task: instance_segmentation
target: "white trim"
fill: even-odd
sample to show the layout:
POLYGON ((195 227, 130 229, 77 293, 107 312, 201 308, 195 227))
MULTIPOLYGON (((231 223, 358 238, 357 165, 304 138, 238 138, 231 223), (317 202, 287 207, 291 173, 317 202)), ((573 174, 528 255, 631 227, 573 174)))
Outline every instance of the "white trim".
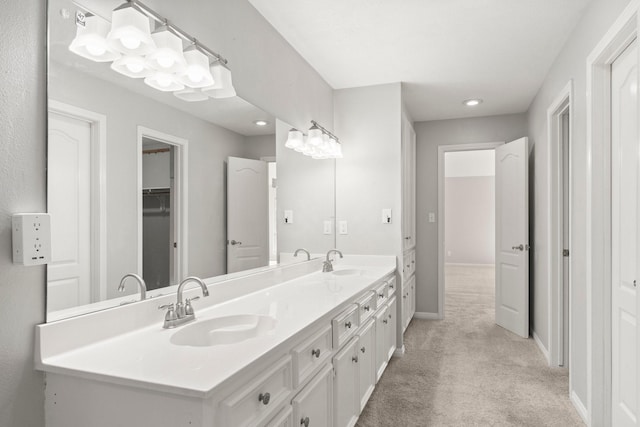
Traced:
POLYGON ((413 318, 417 319, 426 320, 439 320, 440 318, 439 314, 438 313, 424 312, 415 312, 413 316, 413 318))
POLYGON ((588 412, 584 404, 577 394, 572 390, 570 394, 570 401, 572 402, 578 413, 584 422, 588 425, 588 412))
POLYGON ((188 140, 183 138, 141 126, 137 126, 137 186, 138 190, 137 197, 137 226, 138 230, 137 241, 137 272, 142 275, 142 190, 143 186, 142 177, 142 142, 144 136, 176 147, 174 158, 175 175, 179 178, 179 182, 175 189, 176 195, 180 207, 176 213, 176 233, 175 238, 178 250, 178 258, 176 276, 179 282, 186 277, 188 273, 188 205, 188 140))
POLYGON ((402 347, 398 348, 396 348, 393 354, 393 357, 403 357, 405 353, 405 346, 403 345, 402 347))
POLYGON ((504 141, 497 142, 474 143, 451 145, 439 145, 438 148, 438 244, 438 319, 444 319, 444 293, 445 289, 444 266, 444 249, 445 217, 444 212, 444 180, 445 165, 444 160, 446 152, 464 151, 487 150, 494 149, 499 146, 504 144, 504 141))
POLYGON ((259 160, 269 163, 277 163, 277 161, 276 156, 263 156, 259 158, 261 159, 259 160))
POLYGON ((638 23, 638 0, 632 0, 587 58, 587 82, 586 201, 586 236, 587 348, 587 424, 592 425, 609 425, 611 420, 611 320, 611 296, 605 284, 611 270, 610 211, 611 204, 609 187, 610 171, 610 65, 637 35, 638 23))
POLYGON ((447 265, 456 266, 475 267, 495 267, 495 263, 484 264, 472 263, 462 263, 448 262, 444 264, 447 265))
POLYGON ((91 129, 91 201, 91 231, 92 235, 90 239, 91 249, 91 302, 106 300, 107 292, 107 220, 106 211, 107 207, 106 170, 107 120, 105 115, 54 100, 48 99, 48 111, 53 112, 87 122, 91 129))
POLYGON ((530 332, 535 342, 547 361, 548 364, 551 364, 550 360, 550 355, 549 351, 544 345, 537 334, 534 330, 531 330, 530 332))
MULTIPOLYGON (((549 362, 550 366, 560 366, 563 357, 564 335, 563 325, 564 313, 564 299, 563 254, 563 200, 569 200, 569 218, 571 218, 572 173, 573 127, 573 80, 570 80, 556 97, 547 110, 547 141, 548 145, 547 158, 547 202, 549 208, 546 213, 548 252, 547 260, 548 306, 548 312, 549 362), (559 132, 563 129, 560 125, 561 116, 568 111, 569 115, 569 172, 569 185, 568 194, 563 194, 563 166, 562 162, 563 138, 559 132)), ((571 302, 571 275, 572 262, 569 256, 569 299, 571 302)), ((571 241, 571 219, 569 225, 569 241, 571 241)), ((571 379, 572 364, 569 363, 570 383, 571 379)), ((569 321, 571 324, 571 313, 569 314, 569 321)), ((571 311, 571 303, 568 308, 571 311)))

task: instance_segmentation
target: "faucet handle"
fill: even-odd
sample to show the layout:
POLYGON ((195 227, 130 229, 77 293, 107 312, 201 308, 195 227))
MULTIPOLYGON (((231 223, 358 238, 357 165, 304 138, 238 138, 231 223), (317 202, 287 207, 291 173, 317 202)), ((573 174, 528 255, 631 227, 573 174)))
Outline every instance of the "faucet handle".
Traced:
POLYGON ((185 315, 189 316, 190 315, 194 315, 194 311, 192 306, 191 303, 192 301, 200 299, 200 296, 196 296, 192 298, 187 298, 185 301, 185 308, 184 306, 185 315))
POLYGON ((172 321, 176 320, 177 318, 176 312, 174 308, 174 303, 169 303, 171 304, 167 304, 159 306, 158 309, 167 309, 167 313, 165 315, 165 322, 172 321))

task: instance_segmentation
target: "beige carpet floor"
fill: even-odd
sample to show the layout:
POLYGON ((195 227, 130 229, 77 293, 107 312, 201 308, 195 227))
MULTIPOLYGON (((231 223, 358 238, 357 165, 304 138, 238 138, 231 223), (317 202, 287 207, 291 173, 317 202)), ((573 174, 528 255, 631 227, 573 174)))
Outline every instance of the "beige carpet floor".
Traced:
POLYGON ((405 355, 400 358, 394 356, 359 419, 357 427, 424 426, 579 426, 584 425, 568 398, 568 373, 566 369, 550 368, 533 339, 522 339, 494 324, 494 267, 472 267, 450 266, 446 270, 445 319, 440 321, 413 319, 405 334, 405 355))

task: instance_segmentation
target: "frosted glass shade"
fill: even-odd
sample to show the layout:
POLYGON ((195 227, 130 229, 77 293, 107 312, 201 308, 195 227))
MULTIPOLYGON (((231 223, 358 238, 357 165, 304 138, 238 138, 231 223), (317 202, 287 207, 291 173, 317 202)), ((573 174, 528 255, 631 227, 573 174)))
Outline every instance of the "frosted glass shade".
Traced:
POLYGON ((180 81, 187 86, 193 88, 200 88, 213 86, 215 82, 210 71, 209 57, 200 51, 195 46, 191 46, 184 50, 184 57, 186 62, 186 66, 184 72, 180 78, 180 81))
POLYGON ((154 72, 148 68, 146 59, 141 56, 130 56, 126 55, 114 61, 111 65, 111 69, 128 77, 135 78, 142 78, 147 77, 154 72))
POLYGON ((98 16, 86 14, 84 21, 84 26, 78 25, 75 37, 69 46, 69 50, 74 53, 87 59, 97 62, 107 62, 115 60, 120 57, 120 53, 113 51, 107 41, 107 37, 110 27, 109 23, 98 16))
POLYGON ((309 131, 307 141, 308 144, 315 147, 320 146, 323 142, 323 133, 319 128, 314 125, 309 129, 309 131))
POLYGON ((148 54, 156 47, 150 33, 150 25, 149 18, 138 10, 130 3, 126 3, 114 10, 112 14, 112 21, 111 30, 107 37, 110 47, 114 50, 124 54, 137 56, 148 54))
POLYGON ((203 94, 201 90, 194 88, 187 87, 182 90, 176 91, 174 93, 175 96, 185 101, 190 102, 195 102, 207 100, 210 98, 207 95, 203 94))
POLYGON ((288 134, 288 138, 285 144, 285 147, 296 150, 296 149, 301 148, 304 143, 304 137, 301 131, 295 129, 291 129, 288 134))
POLYGON ((211 86, 203 88, 203 93, 204 93, 213 98, 226 98, 236 96, 236 93, 232 83, 231 71, 223 64, 219 61, 218 61, 211 65, 210 70, 214 80, 214 84, 211 86))
POLYGON ((162 26, 151 35, 156 47, 156 48, 147 55, 147 59, 150 67, 158 71, 169 73, 181 73, 185 70, 186 64, 182 49, 182 40, 175 34, 165 26, 162 26))
POLYGON ((157 71, 144 79, 144 83, 158 90, 166 92, 171 91, 178 91, 184 89, 184 85, 176 80, 175 75, 168 73, 157 71))

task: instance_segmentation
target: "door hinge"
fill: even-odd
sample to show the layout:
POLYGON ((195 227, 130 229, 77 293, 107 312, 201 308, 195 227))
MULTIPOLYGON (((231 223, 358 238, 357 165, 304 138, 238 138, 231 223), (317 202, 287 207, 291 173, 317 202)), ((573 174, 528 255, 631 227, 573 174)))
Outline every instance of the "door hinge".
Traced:
POLYGON ((563 253, 562 251, 563 257, 569 257, 570 253, 569 249, 563 249, 563 253))

